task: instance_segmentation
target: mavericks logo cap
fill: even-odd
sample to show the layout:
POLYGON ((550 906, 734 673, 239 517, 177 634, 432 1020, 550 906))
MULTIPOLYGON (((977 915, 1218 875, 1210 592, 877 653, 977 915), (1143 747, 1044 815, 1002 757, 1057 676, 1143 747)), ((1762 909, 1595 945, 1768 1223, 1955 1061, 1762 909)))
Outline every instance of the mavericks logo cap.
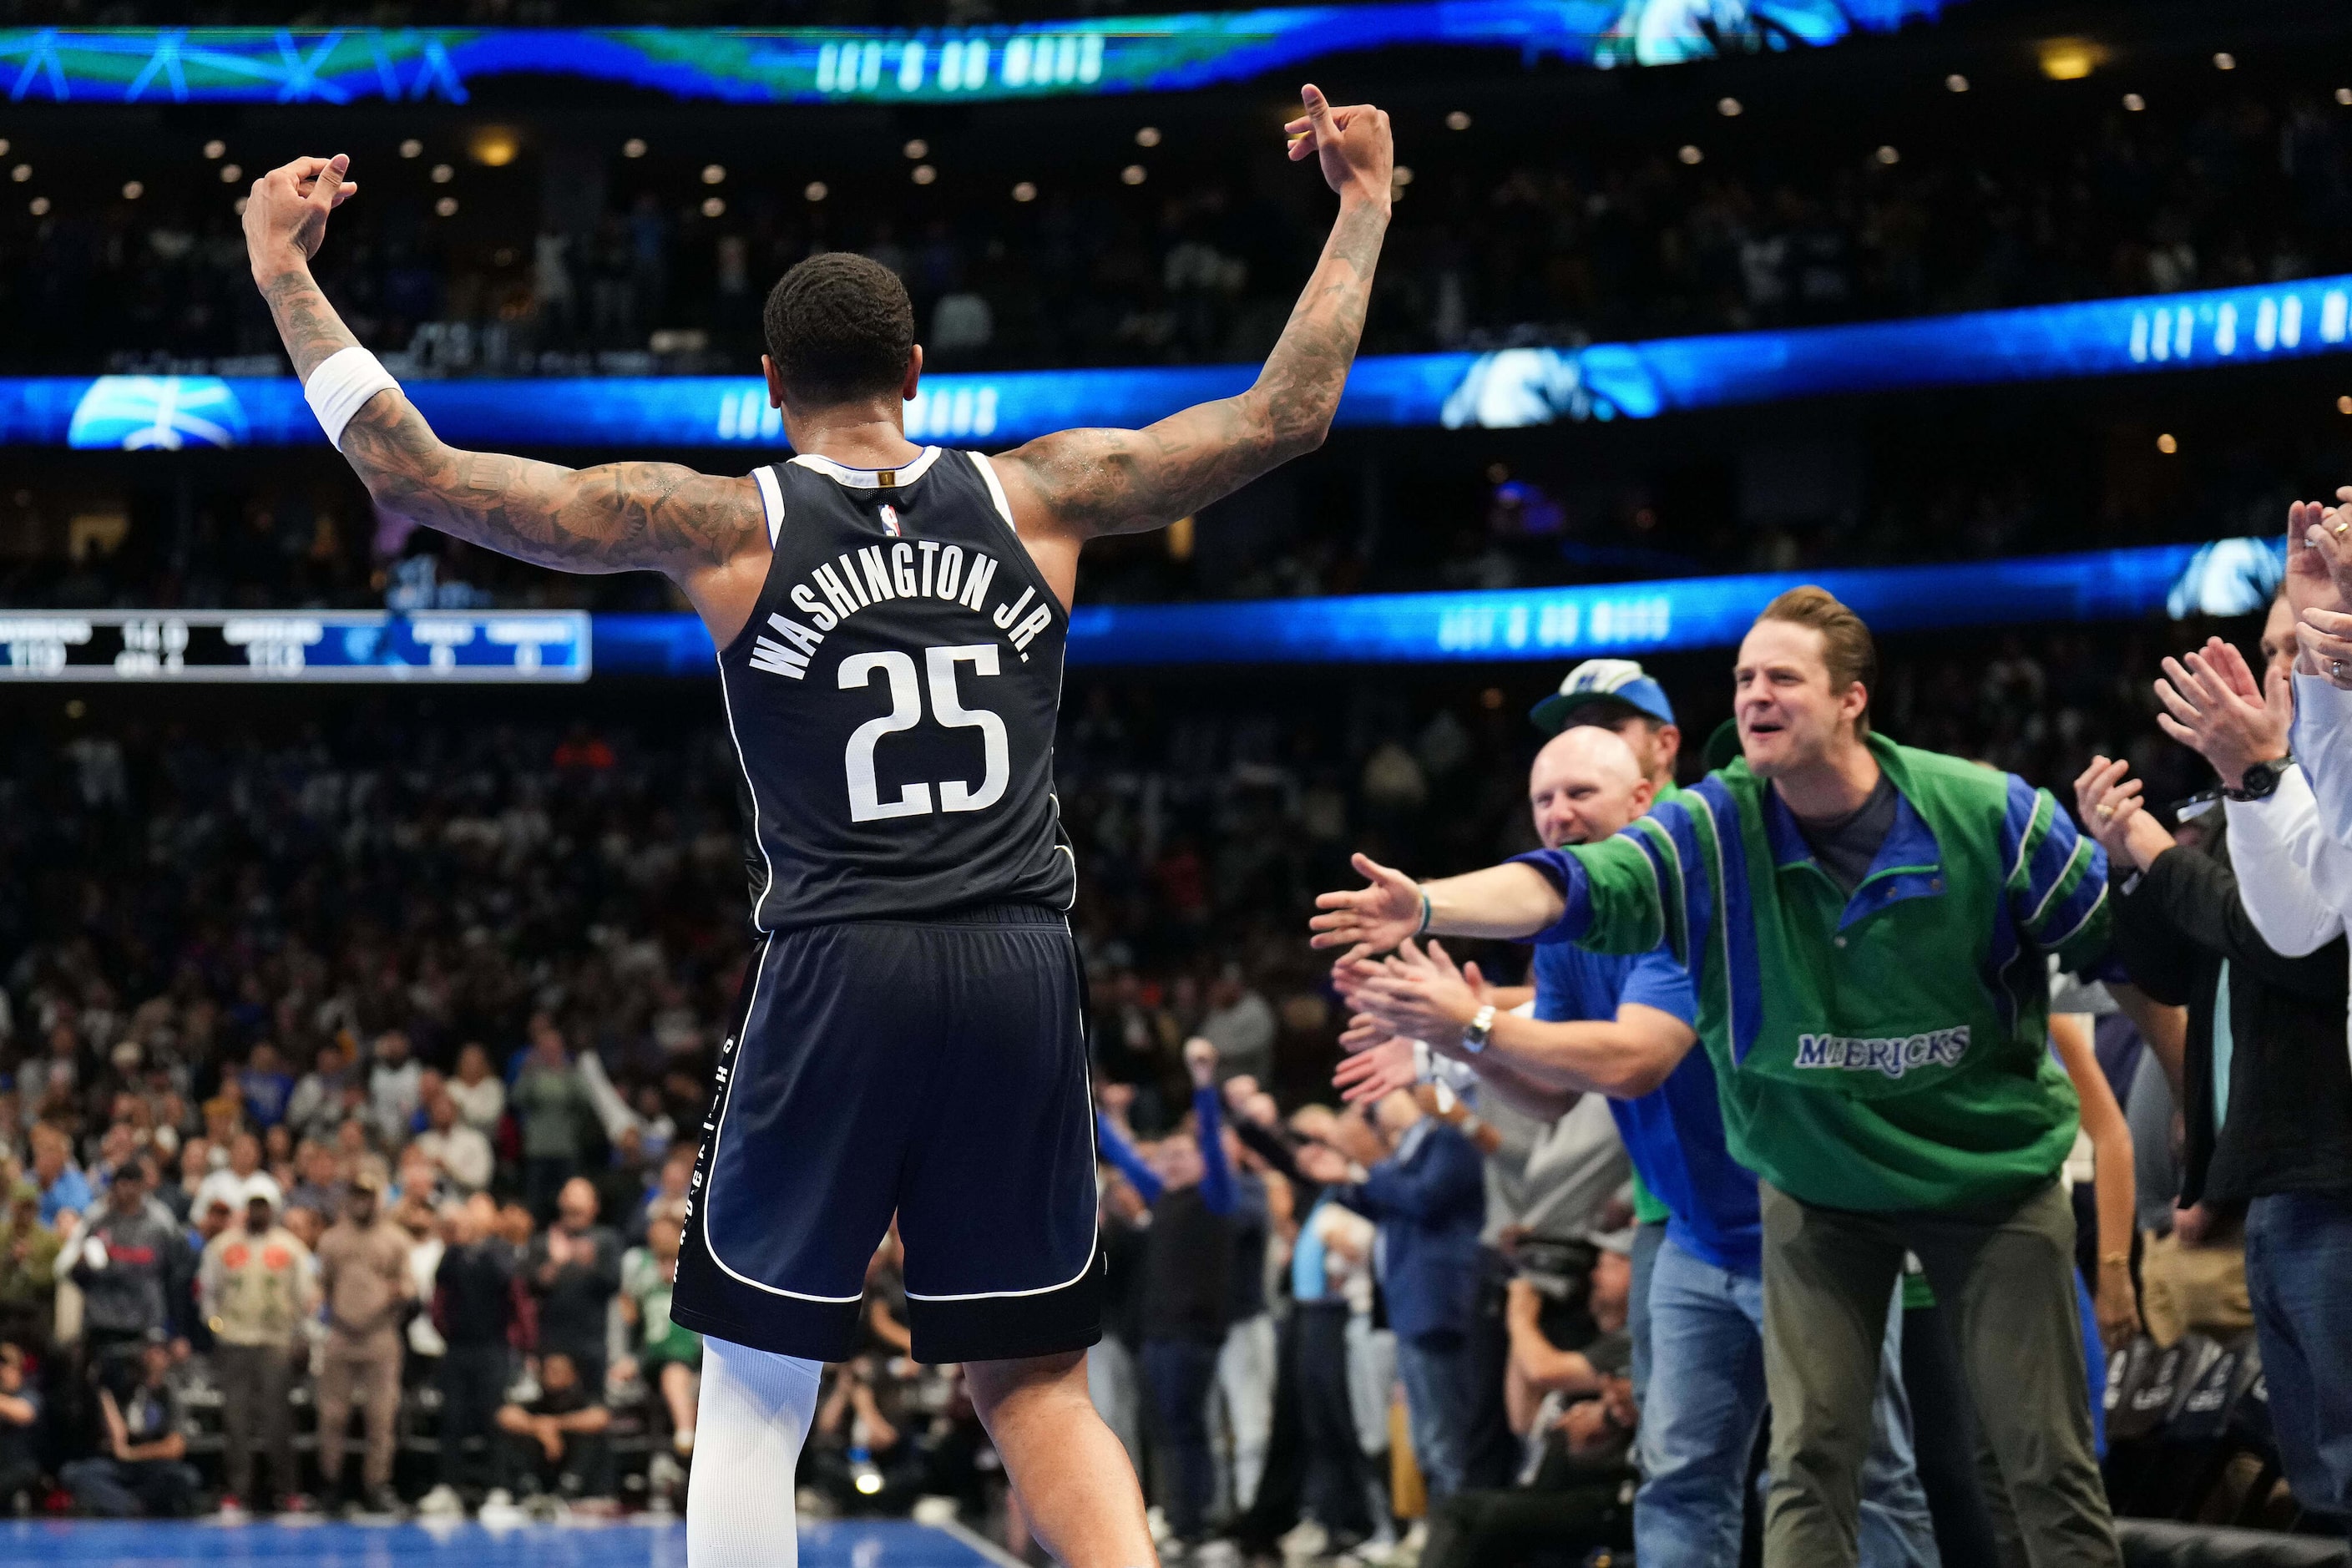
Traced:
POLYGON ((1606 717, 1622 717, 1625 711, 1636 712, 1669 725, 1677 722, 1663 688, 1634 660, 1594 658, 1577 665, 1563 680, 1557 693, 1537 703, 1530 711, 1531 721, 1545 733, 1558 734, 1576 718, 1591 721, 1604 718, 1604 713, 1580 714, 1579 710, 1598 706, 1609 712, 1606 717))

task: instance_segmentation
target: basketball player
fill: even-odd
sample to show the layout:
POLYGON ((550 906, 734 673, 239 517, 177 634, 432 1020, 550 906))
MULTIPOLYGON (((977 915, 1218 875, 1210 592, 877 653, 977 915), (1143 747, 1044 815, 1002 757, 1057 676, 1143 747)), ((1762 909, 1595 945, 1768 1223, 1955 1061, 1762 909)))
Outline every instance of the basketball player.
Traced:
POLYGON ((299 159, 254 183, 244 219, 252 268, 320 423, 383 509, 510 556, 579 573, 659 570, 682 588, 715 639, 729 726, 744 770, 757 949, 722 1058, 693 1182, 672 1316, 709 1339, 688 1530, 695 1568, 793 1563, 793 1476, 824 1363, 852 1352, 866 1262, 895 1211, 903 1234, 913 1355, 966 1364, 971 1393, 1036 1535, 1073 1568, 1137 1568, 1154 1560, 1140 1493, 1122 1449, 1088 1402, 1083 1356, 1099 1334, 1095 1164, 1076 963, 1066 919, 1076 878, 1050 787, 1067 612, 1087 540, 1165 527, 1322 442, 1357 347, 1391 205, 1391 142, 1386 115, 1369 106, 1334 108, 1310 85, 1288 132, 1291 160, 1313 158, 1341 201, 1318 266, 1254 387, 1137 430, 1066 430, 992 458, 910 444, 902 419, 923 370, 907 293, 887 269, 844 252, 808 258, 782 279, 765 306, 767 388, 797 457, 740 479, 637 461, 582 469, 446 447, 339 320, 308 271, 333 208, 353 193, 346 157, 299 159))

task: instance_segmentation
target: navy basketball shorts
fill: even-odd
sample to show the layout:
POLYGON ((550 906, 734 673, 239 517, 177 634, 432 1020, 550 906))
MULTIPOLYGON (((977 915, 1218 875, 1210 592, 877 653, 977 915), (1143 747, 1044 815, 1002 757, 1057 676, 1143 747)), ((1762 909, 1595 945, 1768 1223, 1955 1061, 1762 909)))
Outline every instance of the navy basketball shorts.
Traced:
POLYGON ((832 1363, 857 1353, 867 1267, 895 1213, 900 1231, 913 1357, 927 1363, 1034 1356, 1081 1349, 1098 1340, 1104 1265, 1097 1247, 1096 1158, 1077 955, 1064 916, 1031 906, 1001 906, 925 921, 860 921, 780 931, 766 939, 746 977, 735 1030, 723 1044, 690 1194, 672 1308, 674 1321, 698 1332, 764 1351, 832 1363))

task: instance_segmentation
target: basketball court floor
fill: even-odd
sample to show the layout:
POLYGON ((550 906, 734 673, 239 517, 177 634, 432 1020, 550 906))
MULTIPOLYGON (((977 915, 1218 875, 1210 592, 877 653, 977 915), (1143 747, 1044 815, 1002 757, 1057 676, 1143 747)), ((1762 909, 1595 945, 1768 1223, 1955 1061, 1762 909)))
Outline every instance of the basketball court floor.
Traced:
MULTIPOLYGON (((186 1521, 0 1521, 0 1563, 16 1568, 182 1568, 194 1563, 235 1568, 686 1568, 684 1523, 667 1521, 526 1527, 494 1531, 473 1523, 371 1525, 331 1522, 283 1525, 267 1522, 232 1527, 186 1521)), ((1004 1568, 1018 1560, 966 1531, 896 1521, 809 1522, 799 1531, 801 1568, 1004 1568)))

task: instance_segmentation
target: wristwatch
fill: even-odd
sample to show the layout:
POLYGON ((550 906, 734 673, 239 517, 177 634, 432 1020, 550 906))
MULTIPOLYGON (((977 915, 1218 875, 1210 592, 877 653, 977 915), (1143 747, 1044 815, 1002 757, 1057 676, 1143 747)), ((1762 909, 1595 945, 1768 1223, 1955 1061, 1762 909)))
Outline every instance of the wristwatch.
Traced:
POLYGON ((1482 1053, 1487 1047, 1497 1009, 1492 1004, 1481 1006, 1462 1033, 1461 1048, 1467 1054, 1475 1055, 1482 1053))
POLYGON ((2254 763, 2245 769, 2237 787, 2225 787, 2223 793, 2228 799, 2243 802, 2267 799, 2274 793, 2283 778, 2285 769, 2293 764, 2294 758, 2290 754, 2280 758, 2254 763))

